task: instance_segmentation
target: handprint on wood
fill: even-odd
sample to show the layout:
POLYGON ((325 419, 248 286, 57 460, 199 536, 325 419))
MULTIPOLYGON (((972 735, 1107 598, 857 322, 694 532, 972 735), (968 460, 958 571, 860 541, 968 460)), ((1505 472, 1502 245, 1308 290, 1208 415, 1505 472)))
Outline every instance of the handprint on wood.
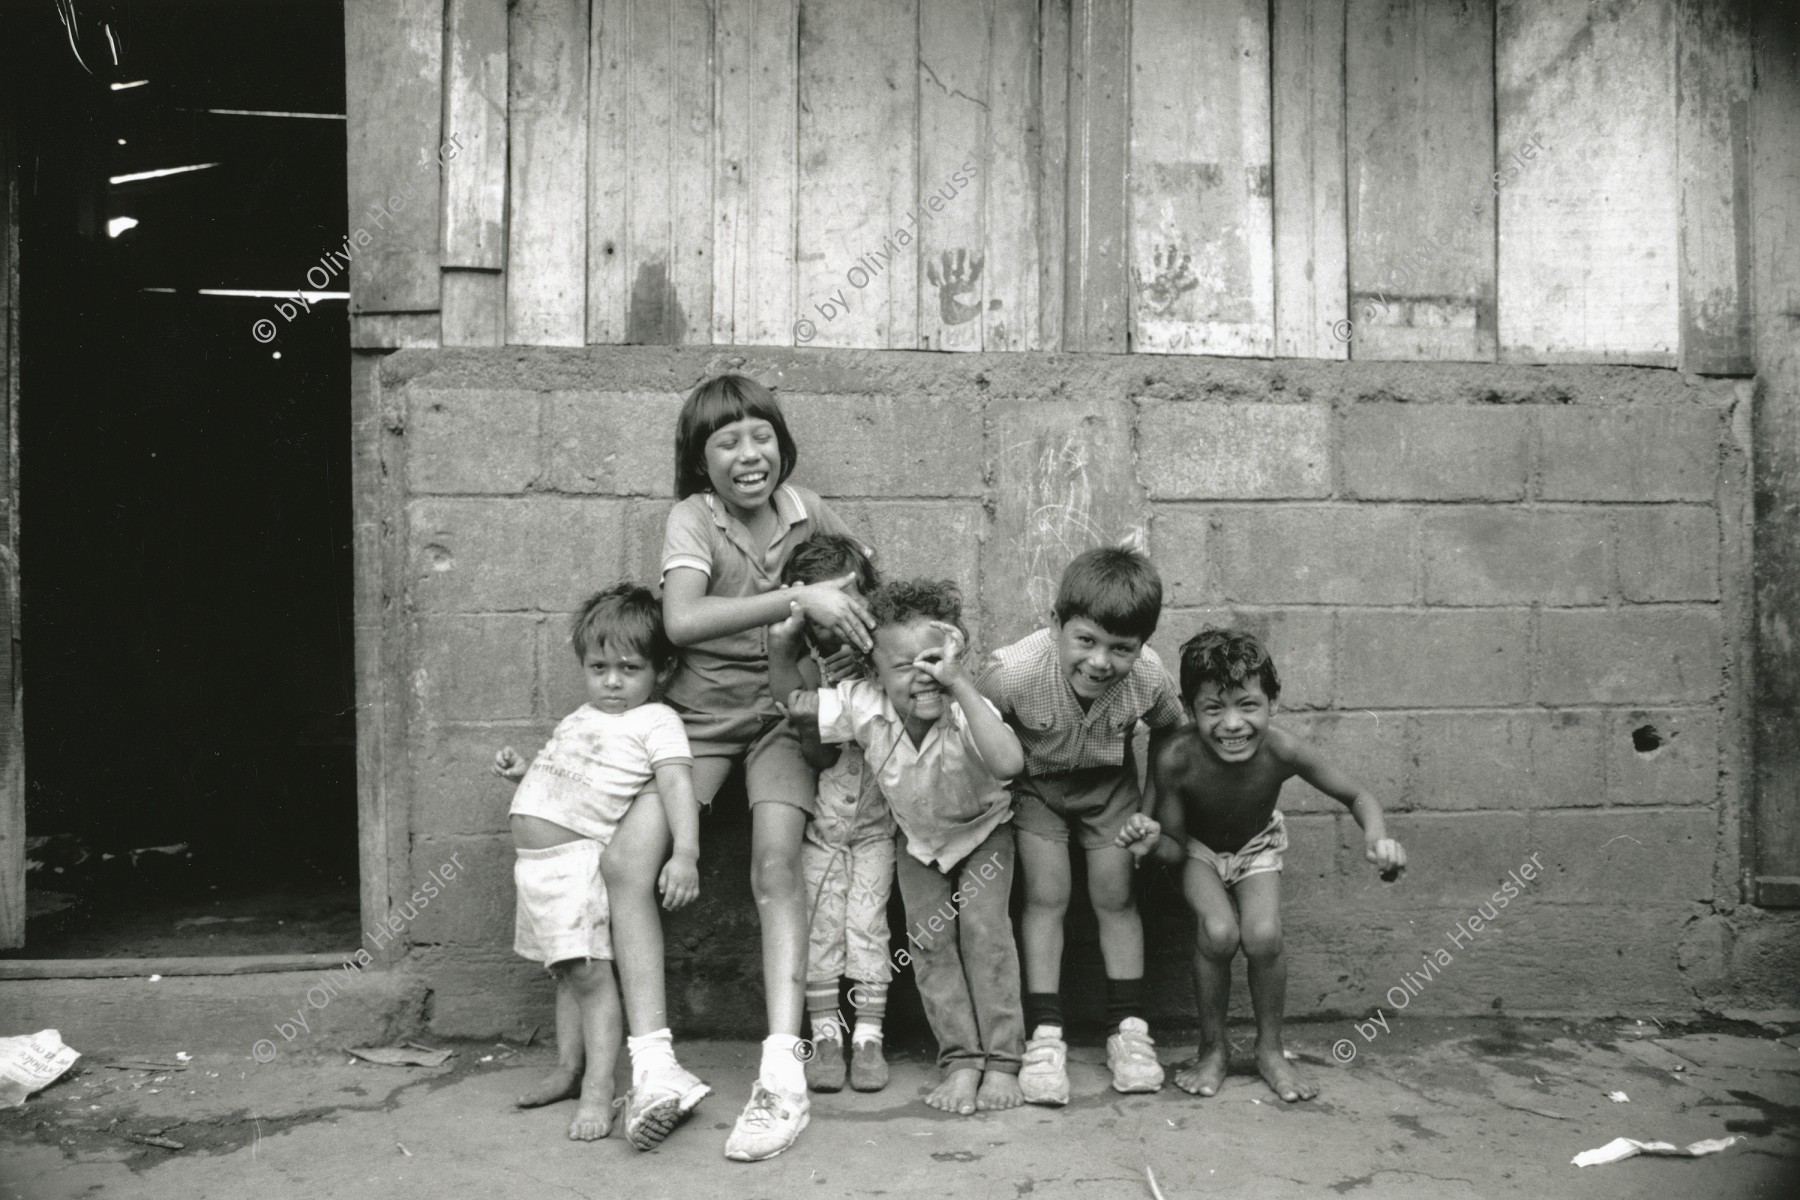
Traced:
POLYGON ((947 325, 963 324, 973 320, 981 311, 978 287, 984 260, 980 252, 970 254, 965 248, 942 251, 941 261, 928 260, 927 273, 930 284, 938 289, 941 321, 947 325), (975 293, 974 303, 966 303, 956 298, 960 293, 975 293))
POLYGON ((1183 295, 1198 288, 1199 280, 1192 268, 1192 257, 1177 245, 1158 245, 1153 247, 1151 270, 1147 273, 1140 268, 1136 271, 1142 304, 1153 313, 1160 316, 1168 314, 1183 295))

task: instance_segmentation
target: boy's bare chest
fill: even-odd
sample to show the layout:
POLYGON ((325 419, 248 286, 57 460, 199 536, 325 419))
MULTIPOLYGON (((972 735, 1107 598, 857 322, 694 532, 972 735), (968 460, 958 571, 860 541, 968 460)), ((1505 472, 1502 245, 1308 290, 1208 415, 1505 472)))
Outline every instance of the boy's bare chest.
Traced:
POLYGON ((1233 852, 1267 826, 1277 805, 1282 786, 1291 773, 1275 761, 1263 761, 1234 768, 1208 762, 1191 765, 1182 788, 1189 833, 1220 853, 1233 852))

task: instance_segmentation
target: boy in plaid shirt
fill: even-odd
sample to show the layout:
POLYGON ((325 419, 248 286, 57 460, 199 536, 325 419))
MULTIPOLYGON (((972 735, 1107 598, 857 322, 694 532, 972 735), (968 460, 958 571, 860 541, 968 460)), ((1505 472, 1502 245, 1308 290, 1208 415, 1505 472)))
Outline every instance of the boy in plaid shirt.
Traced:
POLYGON ((1118 1092, 1155 1092, 1165 1077, 1143 1018, 1143 934, 1131 884, 1136 850, 1115 844, 1126 821, 1146 808, 1128 743, 1139 720, 1151 729, 1151 755, 1185 720, 1176 685, 1147 643, 1160 617, 1162 589, 1159 577, 1145 556, 1126 549, 1102 548, 1079 554, 1060 578, 1053 625, 993 653, 977 685, 1016 731, 1025 751, 1026 772, 1012 782, 1018 852, 1027 902, 1023 918, 1024 1017, 1029 1036, 1018 1083, 1030 1103, 1062 1105, 1070 1099, 1060 993, 1063 926, 1071 890, 1071 834, 1086 855, 1090 899, 1097 917, 1107 982, 1108 1063, 1118 1092))

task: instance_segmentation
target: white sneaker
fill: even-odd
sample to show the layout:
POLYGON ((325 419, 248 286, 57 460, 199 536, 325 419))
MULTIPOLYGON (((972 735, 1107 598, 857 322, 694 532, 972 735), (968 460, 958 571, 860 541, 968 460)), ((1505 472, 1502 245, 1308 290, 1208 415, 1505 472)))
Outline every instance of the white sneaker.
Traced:
POLYGON ((1117 1032, 1108 1038, 1106 1045, 1108 1064, 1113 1076, 1112 1088, 1121 1093, 1145 1093, 1158 1091, 1164 1082, 1164 1071, 1157 1058, 1153 1040, 1149 1037, 1147 1025, 1142 1019, 1133 1017, 1121 1021, 1117 1032))
POLYGON ((726 1143, 725 1154, 728 1159, 744 1162, 764 1160, 776 1156, 792 1146, 810 1120, 810 1103, 806 1094, 790 1095, 767 1088, 759 1081, 754 1084, 751 1098, 740 1115, 726 1143))
POLYGON ((1070 1097, 1070 1086, 1066 1068, 1067 1046, 1059 1036, 1034 1037, 1027 1042, 1018 1079, 1025 1101, 1029 1103, 1056 1106, 1066 1105, 1070 1097))
POLYGON ((671 1058, 665 1062, 654 1063, 647 1068, 642 1079, 634 1088, 649 1094, 671 1094, 678 1097, 680 1114, 686 1116, 705 1098, 711 1094, 712 1089, 698 1077, 671 1058))

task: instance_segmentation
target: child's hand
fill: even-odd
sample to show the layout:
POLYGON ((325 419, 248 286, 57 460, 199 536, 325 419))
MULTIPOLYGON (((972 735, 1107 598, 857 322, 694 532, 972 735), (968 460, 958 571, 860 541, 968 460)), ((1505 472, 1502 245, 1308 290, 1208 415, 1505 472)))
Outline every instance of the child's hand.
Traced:
POLYGON ((692 902, 699 895, 699 880, 696 859, 693 855, 677 851, 660 871, 658 886, 663 899, 663 907, 667 910, 676 910, 692 902))
POLYGON ((790 615, 768 627, 768 638, 771 657, 780 656, 784 661, 797 662, 803 655, 805 623, 800 602, 790 601, 790 615))
POLYGON ((493 773, 510 782, 516 783, 523 778, 526 773, 528 765, 511 746, 505 746, 495 754, 491 767, 493 773))
POLYGON ((844 645, 823 660, 821 666, 824 686, 833 686, 840 681, 857 677, 861 674, 863 666, 862 656, 849 645, 844 645))
POLYGON ((1391 882, 1398 878, 1405 868, 1406 858, 1404 849, 1397 840, 1387 837, 1366 840, 1365 853, 1367 860, 1376 865, 1384 881, 1391 882))
POLYGON ((847 594, 845 590, 855 584, 856 573, 848 573, 838 579, 807 585, 796 590, 797 602, 804 615, 821 627, 833 631, 842 642, 864 652, 872 648, 871 630, 874 622, 866 603, 847 594))
POLYGON ((945 642, 941 650, 928 651, 915 659, 914 666, 927 674, 947 690, 967 677, 961 663, 961 656, 966 644, 962 633, 952 625, 934 620, 929 625, 945 635, 945 642))
POLYGON ((816 728, 819 712, 819 693, 815 690, 802 688, 792 691, 784 704, 777 700, 776 706, 796 728, 804 728, 810 721, 816 728))
POLYGON ((1131 816, 1121 829, 1115 840, 1115 845, 1130 850, 1134 860, 1141 860, 1153 850, 1161 836, 1161 825, 1145 813, 1136 813, 1131 816))

